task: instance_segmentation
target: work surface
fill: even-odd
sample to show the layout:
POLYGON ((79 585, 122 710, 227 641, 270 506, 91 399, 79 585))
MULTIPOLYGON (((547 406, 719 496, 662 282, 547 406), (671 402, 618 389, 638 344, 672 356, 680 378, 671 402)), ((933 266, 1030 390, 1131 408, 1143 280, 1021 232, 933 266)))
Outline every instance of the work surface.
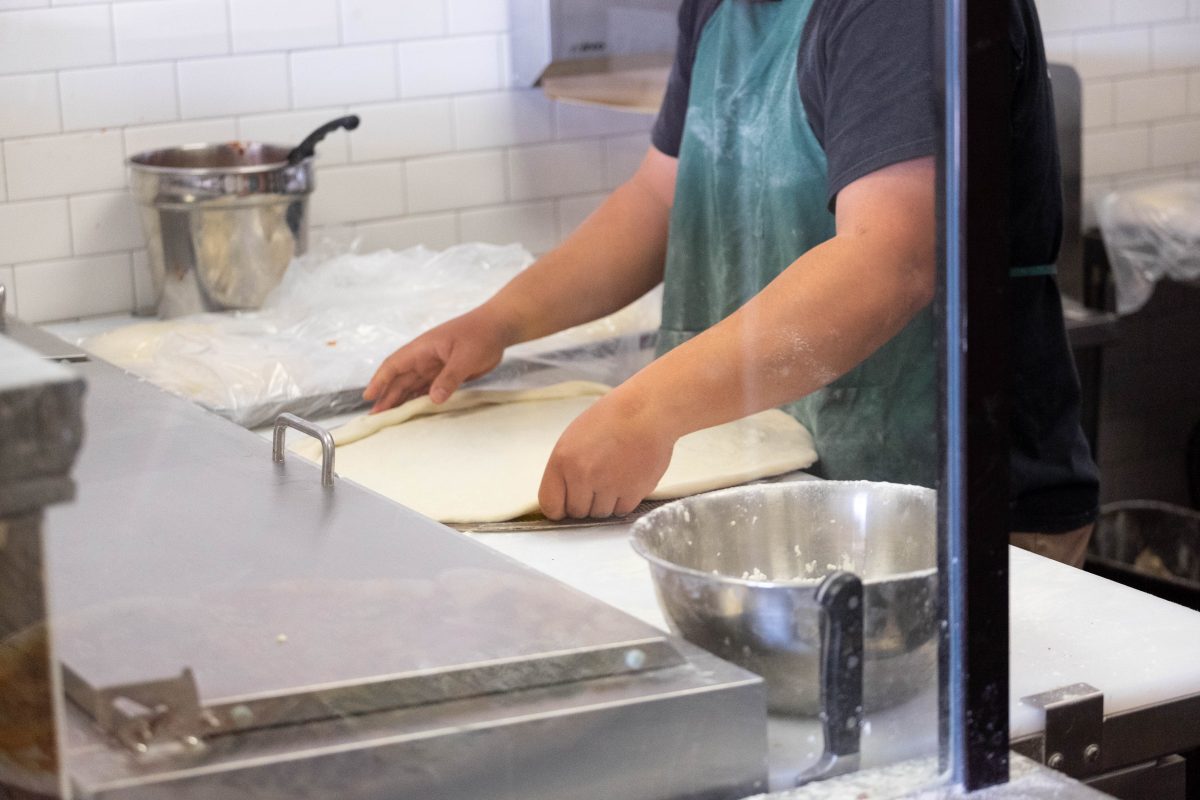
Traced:
MULTIPOLYGON (((1106 715, 1164 704, 1200 691, 1200 614, 1117 584, 1019 550, 1011 550, 1011 736, 1016 740, 1042 731, 1042 712, 1021 702, 1020 698, 1078 682, 1090 683, 1104 693, 1106 715)), ((660 628, 666 627, 656 601, 648 569, 628 545, 628 526, 600 526, 566 531, 477 535, 485 544, 660 628)), ((900 707, 871 715, 863 732, 864 766, 929 754, 936 750, 936 699, 931 691, 900 707)), ((772 760, 779 770, 797 769, 820 751, 821 743, 817 724, 772 722, 772 760)))
MULTIPOLYGON (((1200 691, 1200 614, 1144 593, 1016 548, 1010 548, 1010 655, 1010 730, 1013 741, 1043 732, 1044 712, 1020 699, 1073 683, 1089 683, 1104 693, 1106 715, 1164 704, 1200 691)), ((475 535, 483 543, 659 628, 667 629, 645 562, 630 548, 628 524, 556 531, 475 535)), ((867 766, 936 753, 936 695, 928 692, 901 706, 872 714, 863 731, 863 763, 867 766)), ((821 736, 818 724, 772 720, 771 741, 774 786, 785 785, 787 774, 810 763, 821 751, 821 736)), ((326 422, 337 425, 345 416, 326 422)))
MULTIPOLYGON (((1043 730, 1043 712, 1022 702, 1020 698, 1078 682, 1089 683, 1104 692, 1106 715, 1165 703, 1200 691, 1200 613, 1016 548, 1010 548, 1011 738, 1017 739, 1043 730)), ((629 526, 608 526, 573 531, 478 535, 486 544, 662 629, 667 626, 656 601, 648 568, 628 545, 629 526)), ((930 743, 913 740, 911 727, 894 743, 880 739, 898 726, 885 725, 882 733, 877 719, 864 736, 865 756, 870 759, 874 750, 920 750, 930 743)), ((929 699, 921 698, 879 717, 914 715, 919 720, 929 699)))

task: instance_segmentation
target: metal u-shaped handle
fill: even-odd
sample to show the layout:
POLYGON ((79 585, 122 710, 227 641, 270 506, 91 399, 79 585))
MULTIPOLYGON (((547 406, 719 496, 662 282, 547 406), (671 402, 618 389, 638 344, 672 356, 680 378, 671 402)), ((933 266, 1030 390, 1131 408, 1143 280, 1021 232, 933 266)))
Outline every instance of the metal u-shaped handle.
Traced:
POLYGON ((273 462, 282 464, 284 460, 286 429, 292 428, 318 439, 322 448, 321 481, 323 486, 332 486, 334 482, 335 443, 332 435, 327 429, 289 413, 283 413, 276 418, 273 430, 273 462))

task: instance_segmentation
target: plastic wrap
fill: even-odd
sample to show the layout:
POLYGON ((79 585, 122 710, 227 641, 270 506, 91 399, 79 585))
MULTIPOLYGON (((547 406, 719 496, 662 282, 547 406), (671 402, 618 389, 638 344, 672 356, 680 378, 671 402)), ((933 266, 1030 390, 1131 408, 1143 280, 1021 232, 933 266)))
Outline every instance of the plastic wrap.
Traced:
POLYGON ((1112 192, 1099 202, 1098 216, 1116 288, 1117 310, 1120 314, 1134 313, 1147 302, 1159 280, 1169 278, 1183 282, 1200 282, 1200 180, 1167 182, 1112 192))
MULTIPOLYGON (((463 244, 438 253, 420 246, 399 252, 312 254, 294 260, 281 284, 266 299, 261 311, 197 315, 131 325, 82 340, 81 347, 171 392, 190 399, 242 425, 252 427, 269 422, 283 410, 314 418, 361 406, 361 391, 384 357, 419 334, 480 304, 532 262, 532 256, 519 245, 463 244)), ((481 382, 506 388, 542 385, 569 377, 616 384, 649 361, 659 317, 659 299, 654 292, 612 316, 510 349, 502 366, 481 382)))

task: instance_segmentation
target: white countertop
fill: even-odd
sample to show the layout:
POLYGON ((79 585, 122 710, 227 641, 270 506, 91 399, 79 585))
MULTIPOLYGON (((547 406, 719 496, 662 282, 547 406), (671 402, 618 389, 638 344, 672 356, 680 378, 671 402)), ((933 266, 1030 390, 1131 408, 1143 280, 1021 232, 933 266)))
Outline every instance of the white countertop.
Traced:
MULTIPOLYGON (((1091 684, 1104 693, 1106 714, 1167 703, 1200 691, 1200 613, 1108 580, 1010 546, 1010 734, 1014 740, 1044 730, 1044 713, 1019 699, 1080 681, 1091 684)), ((564 531, 476 535, 484 543, 665 631, 666 624, 655 598, 649 570, 628 544, 629 526, 612 526, 564 531)), ((870 756, 873 738, 877 744, 922 750, 921 742, 881 743, 877 725, 864 738, 864 757, 870 756)))
MULTIPOLYGON (((1043 712, 1021 702, 1020 698, 1078 682, 1090 683, 1104 693, 1106 714, 1163 704, 1200 691, 1200 613, 1016 548, 1010 548, 1010 727, 1013 740, 1042 731, 1044 724, 1043 712)), ((480 541, 644 621, 666 630, 646 564, 628 547, 629 526, 600 526, 562 531, 476 535, 480 541)), ((863 733, 863 766, 936 753, 936 699, 931 692, 900 707, 872 715, 863 733)), ((817 724, 772 723, 772 748, 777 764, 816 757, 821 747, 817 724)), ((46 326, 52 332, 70 340, 135 321, 126 315, 46 326)), ((333 426, 353 414, 322 421, 333 426)))

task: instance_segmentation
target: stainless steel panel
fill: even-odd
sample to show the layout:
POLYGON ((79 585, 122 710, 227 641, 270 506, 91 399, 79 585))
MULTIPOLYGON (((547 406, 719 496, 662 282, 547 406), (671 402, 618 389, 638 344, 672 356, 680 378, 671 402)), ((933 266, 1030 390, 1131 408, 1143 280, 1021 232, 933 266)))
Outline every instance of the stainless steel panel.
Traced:
POLYGON ((619 677, 589 682, 584 692, 548 688, 216 738, 202 749, 138 758, 106 746, 82 718, 75 716, 70 764, 76 797, 91 800, 235 800, 263 798, 365 800, 432 798, 439 800, 611 800, 736 799, 765 790, 765 733, 761 682, 734 667, 682 644, 690 665, 637 677, 619 677))
POLYGON ((102 364, 83 366, 94 391, 86 404, 91 434, 78 463, 80 494, 76 505, 55 509, 49 517, 52 603, 63 631, 59 658, 95 689, 163 679, 192 668, 205 706, 230 706, 283 695, 310 694, 314 687, 383 684, 403 677, 590 649, 597 650, 662 638, 658 631, 500 556, 464 536, 345 481, 323 488, 311 464, 296 460, 273 464, 267 442, 102 364))
POLYGON ((86 406, 91 434, 79 457, 79 502, 53 511, 46 520, 55 644, 62 662, 92 690, 131 685, 123 699, 169 721, 171 708, 155 708, 153 691, 174 691, 169 680, 140 695, 137 684, 194 675, 197 708, 206 707, 217 721, 205 735, 157 741, 137 754, 107 735, 78 706, 65 767, 83 797, 560 797, 568 784, 609 797, 733 797, 747 794, 765 773, 765 704, 760 679, 692 648, 459 534, 344 480, 322 488, 316 466, 298 459, 274 464, 267 441, 101 363, 82 365, 92 389, 86 406))
POLYGON ((64 362, 78 362, 88 360, 89 356, 80 348, 35 326, 13 317, 4 317, 0 314, 0 333, 20 345, 33 351, 40 356, 48 360, 64 362))

